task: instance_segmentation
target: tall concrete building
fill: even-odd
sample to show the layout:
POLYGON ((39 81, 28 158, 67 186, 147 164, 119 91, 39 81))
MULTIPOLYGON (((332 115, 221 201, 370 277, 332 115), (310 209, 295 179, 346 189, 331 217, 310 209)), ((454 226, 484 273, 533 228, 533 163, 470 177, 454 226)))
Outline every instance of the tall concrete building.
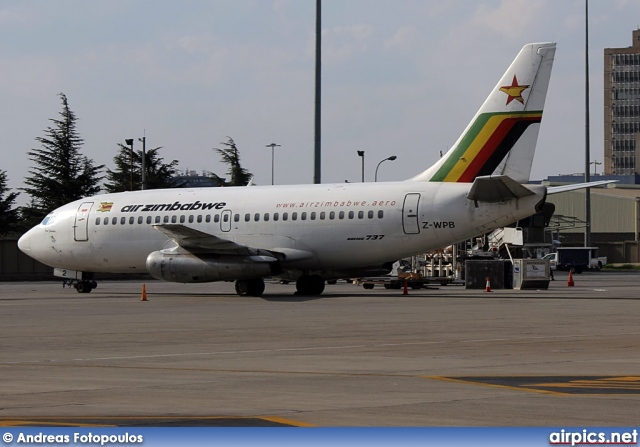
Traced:
POLYGON ((640 173, 640 28, 632 32, 632 46, 624 48, 605 48, 604 53, 604 175, 632 175, 640 173))

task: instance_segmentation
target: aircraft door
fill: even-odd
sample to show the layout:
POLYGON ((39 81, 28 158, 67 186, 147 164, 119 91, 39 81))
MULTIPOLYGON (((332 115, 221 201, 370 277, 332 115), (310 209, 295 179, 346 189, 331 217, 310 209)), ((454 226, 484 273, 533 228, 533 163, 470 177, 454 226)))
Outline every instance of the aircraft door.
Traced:
POLYGON ((76 213, 74 224, 74 241, 88 241, 88 234, 89 214, 93 205, 93 202, 83 202, 79 207, 76 213))
POLYGON ((405 196, 403 207, 403 229, 405 234, 420 234, 420 229, 418 217, 418 206, 420 198, 420 193, 410 193, 405 196))
POLYGON ((230 210, 223 210, 221 214, 220 224, 221 228, 221 231, 225 232, 229 232, 231 229, 232 211, 230 210))

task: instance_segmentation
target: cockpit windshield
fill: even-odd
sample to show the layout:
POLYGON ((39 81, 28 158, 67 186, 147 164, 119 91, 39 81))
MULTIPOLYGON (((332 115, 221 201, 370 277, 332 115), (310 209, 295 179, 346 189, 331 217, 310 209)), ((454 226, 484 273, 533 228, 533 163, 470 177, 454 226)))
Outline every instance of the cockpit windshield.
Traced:
POLYGON ((45 226, 53 224, 56 219, 56 217, 53 212, 51 213, 50 213, 45 217, 41 223, 41 225, 43 225, 45 226))

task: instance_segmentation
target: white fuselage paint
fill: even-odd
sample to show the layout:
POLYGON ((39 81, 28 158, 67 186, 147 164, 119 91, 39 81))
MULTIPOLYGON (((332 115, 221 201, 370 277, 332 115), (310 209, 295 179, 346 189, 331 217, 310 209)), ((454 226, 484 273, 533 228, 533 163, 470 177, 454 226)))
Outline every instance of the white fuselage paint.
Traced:
POLYGON ((20 241, 20 248, 31 256, 50 266, 80 271, 125 273, 146 271, 145 262, 150 253, 176 245, 151 225, 160 223, 179 224, 240 244, 281 254, 283 277, 289 271, 332 271, 377 265, 449 245, 514 222, 535 213, 535 205, 545 198, 545 186, 528 185, 536 195, 500 203, 475 203, 466 197, 471 183, 392 182, 388 183, 341 184, 152 190, 100 195, 73 202, 54 211, 49 222, 33 227, 20 241))

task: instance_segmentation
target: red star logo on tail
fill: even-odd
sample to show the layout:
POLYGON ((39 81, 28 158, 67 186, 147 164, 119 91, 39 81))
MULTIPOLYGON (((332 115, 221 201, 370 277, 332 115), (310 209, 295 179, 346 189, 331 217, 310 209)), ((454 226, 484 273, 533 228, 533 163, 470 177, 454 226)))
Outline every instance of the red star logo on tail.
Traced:
POLYGON ((510 86, 504 86, 500 87, 500 91, 505 92, 508 96, 506 103, 507 106, 511 101, 516 100, 523 104, 524 104, 524 100, 522 96, 522 92, 526 89, 530 87, 529 85, 519 85, 517 80, 516 75, 514 75, 512 83, 510 86))

